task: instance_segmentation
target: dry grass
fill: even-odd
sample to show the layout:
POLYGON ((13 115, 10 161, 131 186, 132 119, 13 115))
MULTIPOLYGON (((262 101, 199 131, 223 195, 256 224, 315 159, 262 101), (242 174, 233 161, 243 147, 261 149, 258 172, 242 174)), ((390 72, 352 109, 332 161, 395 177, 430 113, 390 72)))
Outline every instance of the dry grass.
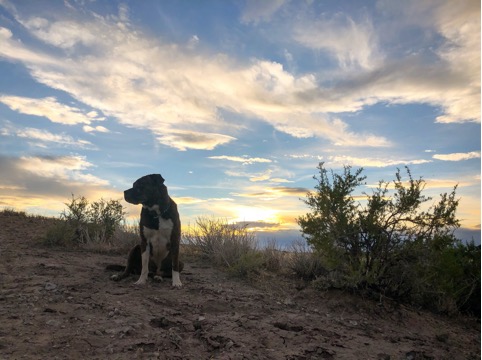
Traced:
POLYGON ((213 264, 217 266, 226 268, 240 275, 247 274, 250 270, 255 268, 259 257, 257 240, 254 235, 248 231, 246 227, 229 224, 227 220, 205 217, 199 217, 196 221, 196 225, 187 229, 184 234, 183 240, 198 252, 202 258, 208 260, 213 264))
POLYGON ((290 250, 289 255, 289 266, 296 276, 304 280, 309 281, 314 280, 320 276, 325 275, 327 272, 322 263, 321 258, 309 248, 305 241, 299 240, 293 243, 290 250))
MULTIPOLYGON (((302 261, 315 259, 312 253, 310 257, 305 256, 300 253, 293 254, 280 248, 275 239, 269 240, 265 246, 261 248, 255 235, 244 226, 229 224, 227 220, 205 217, 198 217, 195 226, 189 227, 185 232, 183 238, 188 254, 208 261, 216 266, 226 269, 233 274, 242 277, 251 277, 257 275, 262 271, 286 275, 294 273, 298 276, 296 269, 303 267, 302 261)), ((304 272, 306 273, 319 270, 311 267, 304 272)), ((312 266, 309 262, 306 266, 312 266)), ((301 276, 305 278, 310 276, 301 276)))

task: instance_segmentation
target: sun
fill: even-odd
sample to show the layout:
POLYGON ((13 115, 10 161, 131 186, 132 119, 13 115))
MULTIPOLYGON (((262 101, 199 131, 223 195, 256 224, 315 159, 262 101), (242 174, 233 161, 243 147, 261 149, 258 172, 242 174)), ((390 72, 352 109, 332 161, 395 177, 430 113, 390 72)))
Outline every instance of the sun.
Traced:
POLYGON ((238 206, 234 209, 233 209, 236 216, 233 220, 233 222, 259 222, 275 224, 279 224, 278 211, 274 209, 270 208, 253 206, 254 207, 244 206, 238 206))

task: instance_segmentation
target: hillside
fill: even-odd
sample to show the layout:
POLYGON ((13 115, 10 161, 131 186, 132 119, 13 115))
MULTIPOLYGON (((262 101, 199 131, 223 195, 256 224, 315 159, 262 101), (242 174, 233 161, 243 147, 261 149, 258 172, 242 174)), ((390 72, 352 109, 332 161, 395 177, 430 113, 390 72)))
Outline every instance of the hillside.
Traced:
POLYGON ((183 289, 171 289, 169 281, 150 283, 145 287, 135 287, 133 277, 117 283, 108 280, 112 273, 105 271, 106 264, 124 264, 124 256, 99 254, 82 250, 51 249, 38 244, 38 240, 53 222, 45 219, 3 214, 0 218, 0 359, 86 358, 92 359, 370 359, 480 359, 480 328, 478 319, 450 318, 412 309, 385 301, 379 303, 336 291, 320 292, 295 280, 266 275, 250 283, 232 278, 200 261, 188 262, 182 275, 183 289))

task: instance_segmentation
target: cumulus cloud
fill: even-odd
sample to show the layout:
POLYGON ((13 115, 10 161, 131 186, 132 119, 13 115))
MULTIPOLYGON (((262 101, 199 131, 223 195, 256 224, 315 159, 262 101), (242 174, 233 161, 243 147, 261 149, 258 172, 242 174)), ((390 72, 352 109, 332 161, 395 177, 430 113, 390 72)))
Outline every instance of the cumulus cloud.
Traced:
POLYGON ((329 108, 332 112, 356 111, 379 102, 406 104, 411 103, 425 103, 441 108, 441 113, 435 120, 440 123, 480 122, 480 3, 476 1, 462 0, 455 3, 449 0, 407 1, 402 3, 380 0, 377 5, 383 17, 377 19, 377 33, 371 18, 354 19, 342 14, 324 14, 319 18, 313 19, 307 15, 295 28, 293 36, 298 42, 312 49, 329 53, 337 60, 338 65, 326 79, 334 85, 328 88, 320 87, 303 92, 299 95, 309 103, 318 98, 327 98, 331 100, 329 108), (404 48, 401 42, 397 51, 390 52, 394 46, 382 46, 399 40, 392 34, 408 30, 421 32, 419 45, 420 49, 404 48), (426 45, 423 40, 422 33, 432 38, 441 37, 439 45, 435 47, 426 45), (384 38, 384 31, 390 34, 390 38, 384 38))
POLYGON ((456 123, 469 121, 480 122, 480 41, 480 1, 464 0, 455 2, 448 0, 431 0, 423 1, 411 0, 400 3, 384 0, 380 0, 377 5, 384 11, 394 15, 391 21, 398 22, 400 26, 416 28, 421 27, 424 32, 432 32, 442 37, 443 40, 438 48, 430 49, 439 57, 435 61, 431 58, 428 63, 421 60, 411 62, 409 68, 400 68, 401 72, 395 70, 393 78, 397 80, 396 84, 402 84, 399 102, 419 101, 439 105, 444 112, 436 118, 439 123, 456 123))
MULTIPOLYGON (((31 49, 25 44, 15 39, 9 29, 3 29, 5 44, 0 50, 0 56, 24 63, 36 80, 50 87, 67 92, 73 97, 108 116, 114 117, 127 126, 149 129, 162 144, 183 150, 192 149, 211 149, 236 139, 233 132, 241 126, 221 116, 220 109, 269 123, 278 130, 296 137, 322 137, 341 145, 368 146, 387 146, 388 140, 372 134, 364 134, 372 140, 363 142, 341 119, 331 119, 327 112, 346 108, 335 105, 328 88, 323 95, 308 99, 303 95, 319 88, 318 80, 314 74, 295 75, 287 71, 277 62, 254 59, 242 65, 222 54, 201 55, 193 56, 189 48, 166 43, 159 39, 150 38, 119 18, 96 15, 81 21, 71 19, 51 20, 37 17, 17 17, 31 34, 46 43, 58 49, 55 54, 31 49), (101 38, 100 33, 110 35, 101 38)), ((88 115, 81 120, 88 125, 90 120, 88 115)))
MULTIPOLYGON (((444 122, 480 121, 480 7, 474 9, 473 2, 459 1, 453 14, 449 11, 453 2, 446 1, 426 6, 427 27, 445 39, 434 51, 438 59, 428 62, 421 56, 392 57, 383 52, 372 21, 368 17, 351 18, 340 14, 313 19, 302 13, 290 23, 294 30, 292 35, 299 43, 318 51, 327 51, 337 60, 339 70, 354 69, 358 71, 335 71, 328 79, 317 73, 296 74, 288 71, 278 62, 253 58, 248 62, 241 63, 223 54, 193 53, 192 44, 178 45, 148 36, 128 22, 128 8, 120 8, 118 16, 84 15, 74 18, 57 14, 54 19, 14 14, 30 33, 56 51, 39 50, 17 39, 10 29, 0 28, 1 41, 0 56, 24 64, 36 80, 55 89, 65 91, 77 100, 104 114, 115 118, 126 126, 147 129, 163 144, 180 150, 197 149, 212 149, 235 140, 237 131, 243 128, 238 121, 230 120, 226 113, 235 113, 247 118, 266 122, 277 130, 299 138, 320 137, 340 146, 359 146, 384 147, 392 145, 389 140, 376 134, 354 132, 336 113, 354 112, 380 102, 399 103, 430 103, 443 111, 436 121, 444 122)), ((248 22, 274 16, 283 5, 282 1, 265 2, 254 12, 245 11, 244 19, 248 22)), ((90 124, 91 117, 68 107, 55 110, 66 116, 54 116, 52 121, 90 124)), ((16 99, 8 98, 9 106, 31 112, 16 99)), ((417 13, 418 2, 410 2, 405 18, 417 13)), ((46 116, 45 111, 35 111, 46 116)))
POLYGON ((479 151, 475 151, 477 152, 459 153, 443 154, 439 154, 433 155, 433 158, 438 160, 447 161, 460 161, 478 158, 482 157, 479 151))

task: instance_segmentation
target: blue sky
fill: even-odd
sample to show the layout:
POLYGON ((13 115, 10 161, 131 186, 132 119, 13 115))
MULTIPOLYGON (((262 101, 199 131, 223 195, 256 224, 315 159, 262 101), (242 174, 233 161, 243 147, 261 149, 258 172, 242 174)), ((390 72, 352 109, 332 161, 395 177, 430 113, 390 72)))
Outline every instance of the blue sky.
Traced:
MULTIPOLYGON (((47 1, 0 1, 0 206, 14 207, 36 213, 58 215, 72 194, 92 199, 122 199, 122 191, 144 174, 161 173, 179 207, 184 225, 193 224, 197 216, 215 216, 234 222, 249 222, 252 226, 280 236, 297 233, 296 217, 309 211, 300 199, 316 185, 312 177, 320 160, 336 172, 346 165, 363 167, 367 180, 366 192, 381 179, 392 180, 397 169, 409 166, 414 177, 427 180, 426 194, 435 198, 459 184, 461 227, 480 233, 480 0, 444 1, 298 1, 278 0, 256 1, 95 1, 83 0, 47 1)), ((131 216, 136 217, 140 209, 124 203, 131 216)))

